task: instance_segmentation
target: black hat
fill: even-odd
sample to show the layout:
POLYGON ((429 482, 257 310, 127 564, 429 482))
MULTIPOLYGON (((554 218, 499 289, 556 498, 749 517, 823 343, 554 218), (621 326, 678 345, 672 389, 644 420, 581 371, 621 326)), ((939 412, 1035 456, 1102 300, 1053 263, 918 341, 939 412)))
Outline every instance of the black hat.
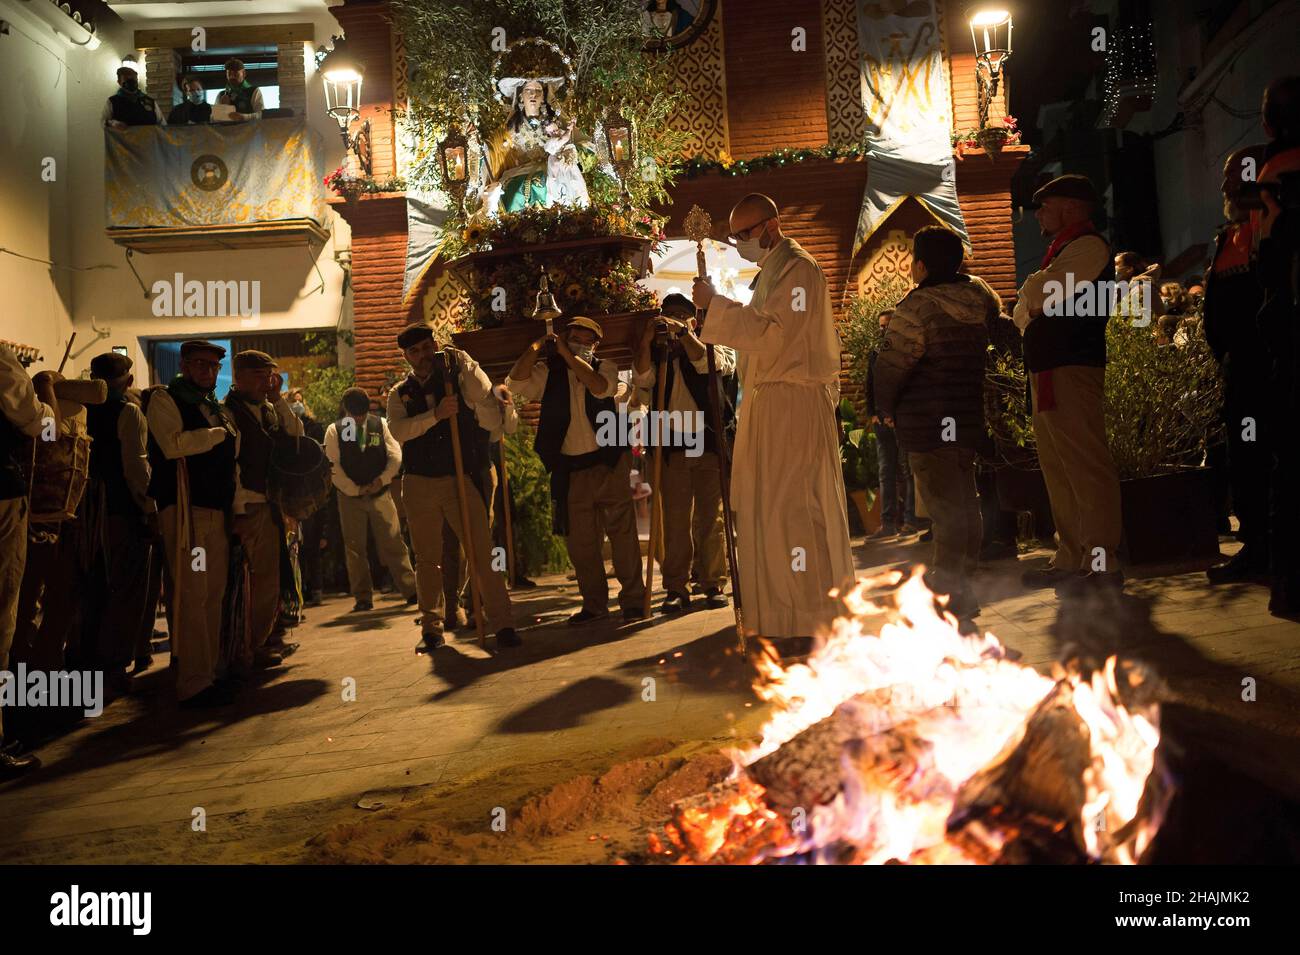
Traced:
POLYGON ((181 344, 180 354, 182 358, 188 358, 193 354, 197 352, 212 352, 216 354, 218 358, 223 358, 227 355, 224 347, 205 340, 189 340, 181 344))
POLYGON ((237 353, 233 359, 233 369, 236 371, 267 368, 274 369, 278 367, 273 358, 268 354, 259 350, 249 349, 237 353))
POLYGON ((403 350, 412 346, 421 341, 434 338, 433 328, 423 323, 413 323, 405 328, 397 337, 397 345, 403 350))
POLYGON ((1085 176, 1076 174, 1066 174, 1053 179, 1038 189, 1032 197, 1032 205, 1037 208, 1046 197, 1058 197, 1085 201, 1095 206, 1099 203, 1099 197, 1090 179, 1085 176))
POLYGON ((132 360, 127 356, 114 352, 108 352, 94 357, 90 363, 90 372, 92 378, 110 381, 121 377, 127 374, 133 366, 132 360))

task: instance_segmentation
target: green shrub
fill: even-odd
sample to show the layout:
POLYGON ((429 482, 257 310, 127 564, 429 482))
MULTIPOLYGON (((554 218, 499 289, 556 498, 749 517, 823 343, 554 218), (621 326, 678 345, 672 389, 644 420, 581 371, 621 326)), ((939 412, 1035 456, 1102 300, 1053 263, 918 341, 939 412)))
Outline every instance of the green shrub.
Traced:
POLYGON ((565 572, 571 567, 563 539, 553 533, 549 476, 533 448, 534 430, 522 421, 516 433, 505 438, 505 455, 511 491, 515 502, 515 516, 512 528, 517 559, 523 563, 522 572, 526 575, 565 572))

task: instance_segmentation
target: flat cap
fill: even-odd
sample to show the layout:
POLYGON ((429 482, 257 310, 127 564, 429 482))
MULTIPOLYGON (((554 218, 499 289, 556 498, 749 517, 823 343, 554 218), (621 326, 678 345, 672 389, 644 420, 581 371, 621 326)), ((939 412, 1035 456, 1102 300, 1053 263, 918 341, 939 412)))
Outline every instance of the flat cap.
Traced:
POLYGON ((205 340, 189 340, 181 344, 180 354, 182 358, 187 358, 198 352, 211 352, 216 354, 218 358, 224 358, 226 354, 226 349, 221 346, 205 340))
POLYGON ((278 367, 273 358, 268 354, 257 350, 249 349, 237 353, 233 359, 233 367, 235 371, 270 368, 274 369, 278 367))
POLYGON ((114 380, 127 374, 133 366, 132 360, 126 356, 112 351, 95 356, 90 363, 90 372, 92 378, 107 380, 114 380))
POLYGON ((1066 174, 1053 179, 1037 190, 1031 199, 1036 208, 1047 197, 1056 197, 1080 200, 1096 205, 1099 201, 1099 196, 1091 181, 1086 176, 1075 174, 1066 174))
POLYGON ((599 340, 603 338, 603 331, 599 323, 593 319, 585 316, 574 316, 568 323, 566 327, 566 331, 575 327, 586 329, 593 332, 599 340))
POLYGON ((405 349, 410 347, 421 341, 434 337, 433 329, 428 325, 421 323, 414 323, 407 326, 397 337, 397 343, 400 348, 405 349))

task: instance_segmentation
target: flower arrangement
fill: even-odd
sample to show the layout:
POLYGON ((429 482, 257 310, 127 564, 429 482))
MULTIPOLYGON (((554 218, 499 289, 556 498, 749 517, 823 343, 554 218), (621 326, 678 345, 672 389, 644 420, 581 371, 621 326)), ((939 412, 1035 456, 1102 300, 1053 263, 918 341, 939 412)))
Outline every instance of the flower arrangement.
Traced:
POLYGON ((809 160, 824 159, 857 158, 865 154, 865 149, 859 143, 849 146, 827 146, 810 149, 781 149, 770 153, 744 160, 736 160, 725 150, 720 151, 717 159, 709 159, 699 156, 685 160, 679 174, 688 179, 715 172, 730 176, 743 175, 779 168, 809 160))
POLYGON ((399 177, 393 177, 383 180, 377 180, 373 177, 360 177, 348 176, 346 165, 342 165, 322 179, 326 188, 337 195, 349 199, 354 199, 363 194, 371 194, 406 191, 406 182, 399 177))
POLYGON ((475 252, 571 240, 625 235, 648 238, 658 244, 664 237, 664 218, 623 203, 577 208, 558 206, 548 208, 530 207, 515 212, 503 213, 489 220, 473 219, 457 228, 453 225, 445 235, 440 251, 444 258, 449 259, 475 252))
MULTIPOLYGON (((952 135, 954 154, 961 161, 968 150, 985 147, 980 137, 988 134, 988 130, 973 128, 963 131, 954 131, 952 135)), ((1003 125, 988 129, 1000 131, 997 134, 1001 140, 1000 146, 1018 145, 1021 141, 1021 134, 1016 117, 1008 115, 1003 118, 1003 125)))

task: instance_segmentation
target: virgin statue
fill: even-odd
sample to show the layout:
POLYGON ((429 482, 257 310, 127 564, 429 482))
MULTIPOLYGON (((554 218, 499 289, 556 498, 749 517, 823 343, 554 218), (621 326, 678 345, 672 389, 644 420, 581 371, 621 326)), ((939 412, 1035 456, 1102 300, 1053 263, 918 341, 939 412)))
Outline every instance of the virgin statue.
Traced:
POLYGON ((564 80, 557 77, 509 77, 498 81, 498 89, 510 105, 509 116, 502 128, 487 141, 484 153, 486 164, 482 211, 489 215, 536 206, 547 207, 558 205, 583 206, 588 205, 588 192, 579 164, 575 120, 564 122, 553 103, 564 80))

